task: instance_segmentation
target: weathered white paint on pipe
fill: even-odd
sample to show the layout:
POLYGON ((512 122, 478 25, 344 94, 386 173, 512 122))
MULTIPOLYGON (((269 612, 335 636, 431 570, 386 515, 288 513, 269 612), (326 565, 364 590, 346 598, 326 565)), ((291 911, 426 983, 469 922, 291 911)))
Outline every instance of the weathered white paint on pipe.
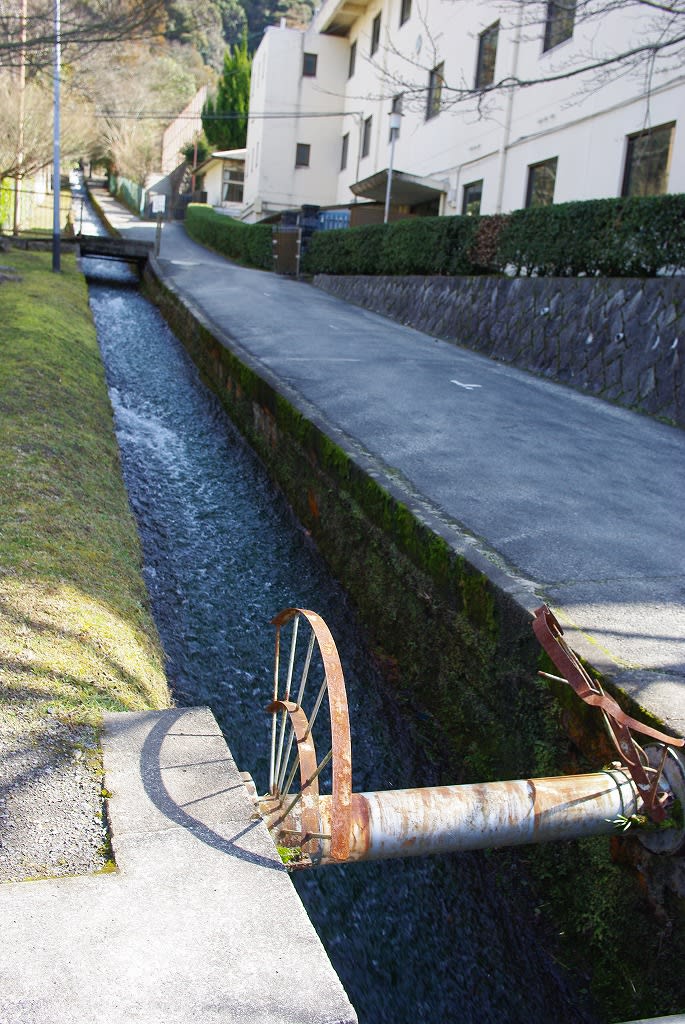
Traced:
MULTIPOLYGON (((518 845, 611 833, 619 816, 631 817, 642 806, 632 780, 623 771, 612 769, 593 774, 543 779, 485 783, 472 785, 354 794, 352 800, 351 842, 349 860, 369 860, 518 845)), ((330 834, 331 799, 321 795, 319 802, 321 833, 330 834)), ((297 831, 299 827, 296 810, 284 827, 297 831)), ((325 842, 321 863, 333 862, 325 842)))

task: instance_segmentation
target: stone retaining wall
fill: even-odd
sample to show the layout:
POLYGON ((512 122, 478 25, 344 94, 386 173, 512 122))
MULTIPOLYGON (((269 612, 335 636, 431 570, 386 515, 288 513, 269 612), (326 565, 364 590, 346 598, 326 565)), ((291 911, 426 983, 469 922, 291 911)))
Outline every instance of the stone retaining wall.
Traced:
POLYGON ((685 346, 685 282, 684 278, 626 279, 344 276, 316 275, 313 283, 323 290, 425 332, 466 347, 487 356, 558 381, 610 401, 685 426, 685 396, 682 353, 685 346))

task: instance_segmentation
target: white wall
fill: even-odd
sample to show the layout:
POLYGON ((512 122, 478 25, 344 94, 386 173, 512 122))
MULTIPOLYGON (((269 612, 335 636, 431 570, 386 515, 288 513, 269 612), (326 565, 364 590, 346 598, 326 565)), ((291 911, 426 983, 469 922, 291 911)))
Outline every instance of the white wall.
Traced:
POLYGON ((217 206, 221 205, 223 173, 223 162, 218 160, 212 160, 202 172, 203 188, 207 195, 207 203, 212 206, 217 206))
MULTIPOLYGON (((483 179, 482 213, 506 211, 524 206, 529 165, 555 156, 558 160, 554 202, 620 195, 628 134, 676 120, 685 109, 685 74, 657 63, 648 94, 645 72, 624 76, 598 87, 597 72, 516 90, 512 95, 492 93, 479 105, 474 99, 455 103, 456 89, 474 85, 479 33, 500 19, 495 79, 516 75, 527 81, 560 73, 580 59, 590 63, 611 49, 620 50, 644 38, 650 15, 630 18, 623 9, 588 24, 576 23, 572 38, 543 53, 543 23, 528 24, 532 12, 544 12, 544 5, 450 0, 414 0, 410 19, 399 25, 401 0, 369 0, 344 37, 319 33, 345 7, 345 0, 327 0, 308 32, 269 28, 255 60, 253 111, 345 111, 344 116, 308 122, 305 118, 251 122, 247 147, 261 150, 252 172, 249 152, 247 196, 293 206, 309 201, 321 204, 351 201, 350 185, 389 166, 389 113, 393 94, 404 92, 402 124, 395 152, 395 170, 449 181, 443 212, 460 213, 464 184, 483 179), (446 85, 440 114, 426 120, 426 90, 430 70, 443 61, 446 85), (320 53, 317 81, 300 76, 303 50, 320 53), (312 144, 312 168, 294 171, 295 142, 312 144), (367 117, 373 117, 370 153, 360 157, 361 125, 367 117), (381 12, 381 41, 376 54, 370 53, 372 23, 381 12), (349 132, 348 167, 340 172, 342 135, 349 132), (350 45, 357 42, 355 74, 348 79, 350 45)), ((670 192, 685 191, 685 129, 676 123, 668 183, 670 192)))
POLYGON ((245 204, 265 213, 275 209, 295 208, 307 203, 322 205, 334 202, 340 158, 342 96, 339 88, 347 58, 347 45, 345 40, 284 28, 269 28, 254 58, 247 144, 245 204), (304 77, 301 72, 304 52, 317 54, 316 77, 304 77), (310 162, 308 167, 295 167, 297 143, 310 145, 310 162), (264 112, 291 116, 262 118, 264 112))
POLYGON ((207 86, 202 86, 190 102, 181 113, 164 131, 162 145, 162 175, 168 175, 183 161, 181 150, 192 141, 196 134, 202 131, 201 112, 207 97, 207 86))

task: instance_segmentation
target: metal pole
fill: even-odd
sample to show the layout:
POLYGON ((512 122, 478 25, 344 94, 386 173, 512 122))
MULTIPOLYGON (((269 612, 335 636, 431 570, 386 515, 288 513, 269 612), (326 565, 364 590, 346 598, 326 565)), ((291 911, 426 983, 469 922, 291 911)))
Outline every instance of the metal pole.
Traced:
MULTIPOLYGON (((627 773, 618 768, 587 775, 357 794, 352 794, 349 861, 372 860, 510 846, 614 833, 619 819, 628 819, 638 813, 641 804, 635 785, 627 773)), ((280 827, 280 842, 301 831, 301 812, 297 804, 280 827)), ((319 800, 320 834, 331 835, 331 797, 320 795, 319 800)), ((319 864, 336 863, 328 843, 324 841, 319 864)))
MULTIPOLYGON (((511 135, 515 90, 512 85, 508 91, 506 100, 505 117, 501 143, 499 149, 497 180, 497 194, 495 212, 499 214, 502 210, 506 167, 511 135)), ((522 34, 522 25, 525 0, 518 0, 518 7, 514 39, 512 49, 510 72, 510 80, 515 83, 518 67, 518 60, 522 34)))
POLYGON ((385 200, 384 217, 384 224, 388 223, 392 185, 392 179, 396 138, 398 133, 401 121, 401 115, 398 110, 390 113, 390 153, 385 200))
POLYGON ((21 43, 19 77, 19 112, 17 158, 17 166, 15 176, 15 192, 13 222, 13 234, 18 236, 20 227, 20 183, 23 177, 24 151, 25 121, 26 62, 27 26, 27 0, 22 0, 21 17, 21 32, 20 37, 21 43))
POLYGON ((54 47, 53 89, 54 96, 53 109, 53 233, 52 256, 52 271, 60 272, 60 124, 60 76, 61 54, 61 19, 60 0, 54 0, 54 30, 55 34, 54 47))

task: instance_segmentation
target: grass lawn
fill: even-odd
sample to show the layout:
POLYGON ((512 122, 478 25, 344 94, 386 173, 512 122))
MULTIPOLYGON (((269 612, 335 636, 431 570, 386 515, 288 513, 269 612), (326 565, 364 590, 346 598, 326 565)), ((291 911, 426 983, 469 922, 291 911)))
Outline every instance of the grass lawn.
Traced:
POLYGON ((122 479, 111 410, 84 281, 72 256, 62 256, 62 273, 51 272, 51 254, 13 250, 0 254, 0 275, 10 276, 9 267, 20 279, 0 281, 0 721, 50 712, 73 722, 97 725, 102 709, 125 710, 168 707, 170 701, 163 666, 163 653, 150 612, 141 573, 141 548, 122 479))

